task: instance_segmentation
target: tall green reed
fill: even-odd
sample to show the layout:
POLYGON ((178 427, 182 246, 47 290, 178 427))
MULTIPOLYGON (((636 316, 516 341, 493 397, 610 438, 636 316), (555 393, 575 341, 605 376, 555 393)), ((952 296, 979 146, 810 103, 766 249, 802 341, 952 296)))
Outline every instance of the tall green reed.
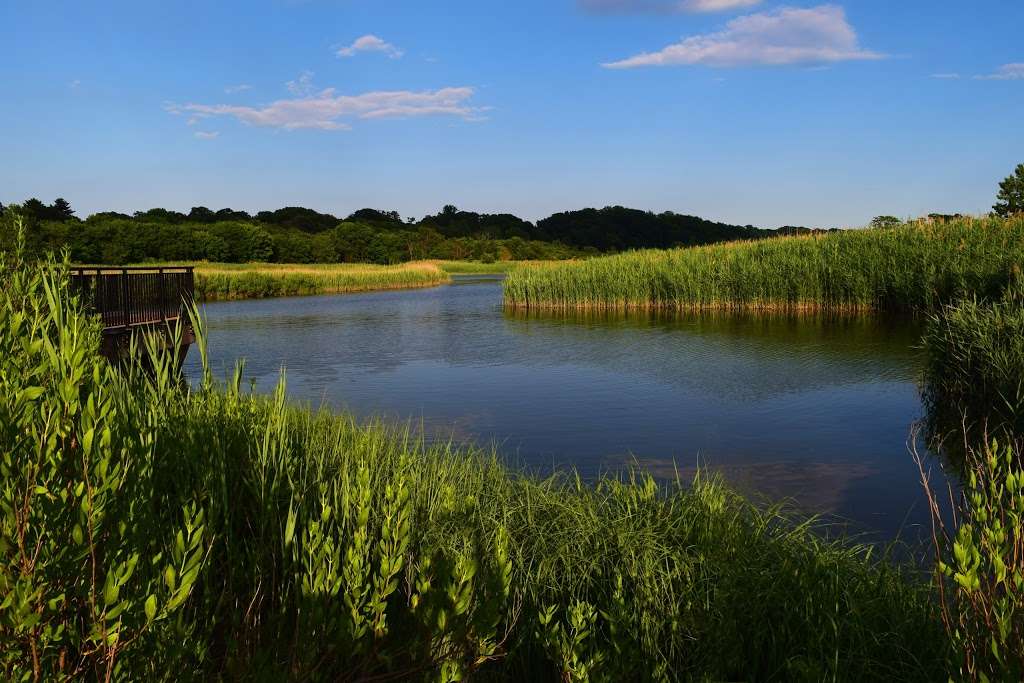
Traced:
POLYGON ((997 297, 1024 258, 1024 216, 1010 219, 967 219, 941 223, 913 223, 893 228, 843 231, 825 234, 661 251, 645 250, 583 261, 514 270, 505 281, 505 304, 519 308, 617 308, 817 310, 852 311, 902 311, 931 310, 969 295, 997 297))
POLYGON ((974 297, 944 307, 929 317, 922 344, 925 352, 925 396, 928 404, 932 433, 940 439, 950 433, 958 436, 965 425, 976 433, 1024 435, 1024 281, 1018 278, 997 301, 987 301, 974 297))

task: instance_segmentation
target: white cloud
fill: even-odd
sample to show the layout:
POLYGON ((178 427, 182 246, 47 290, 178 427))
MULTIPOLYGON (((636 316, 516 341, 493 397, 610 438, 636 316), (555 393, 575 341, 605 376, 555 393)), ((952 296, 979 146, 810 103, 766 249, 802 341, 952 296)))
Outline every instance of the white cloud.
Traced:
POLYGON ((747 15, 730 20, 722 31, 688 37, 657 52, 639 54, 629 58, 604 64, 608 68, 631 68, 647 66, 702 65, 717 67, 733 67, 747 65, 767 65, 822 64, 842 61, 881 59, 884 55, 860 47, 856 33, 847 20, 844 10, 833 4, 806 9, 785 7, 772 11, 747 15))
POLYGON ((687 11, 702 12, 713 12, 731 10, 749 7, 760 4, 761 0, 687 0, 681 4, 687 11))
POLYGON ((202 104, 169 105, 164 108, 174 114, 186 112, 197 117, 229 116, 249 125, 287 129, 347 130, 352 126, 345 120, 391 118, 405 118, 433 115, 455 116, 469 121, 478 120, 487 108, 469 105, 475 89, 468 87, 450 87, 430 91, 378 91, 355 95, 337 95, 332 87, 307 97, 278 100, 262 107, 254 107, 219 104, 212 105, 202 104))
POLYGON ((220 133, 215 131, 197 131, 194 133, 194 137, 205 140, 209 140, 214 139, 218 137, 220 133))
POLYGON ((931 74, 931 78, 937 79, 948 80, 955 80, 961 77, 959 73, 949 72, 942 73, 937 73, 931 74))
POLYGON ((224 92, 227 94, 232 94, 249 90, 253 87, 248 84, 237 84, 235 85, 231 85, 224 88, 224 92))
POLYGON ((983 80, 1024 80, 1024 63, 1011 63, 1002 65, 994 73, 985 75, 978 75, 973 78, 983 80))
POLYGON ((81 80, 79 79, 75 79, 71 81, 70 81, 68 85, 69 88, 73 90, 78 90, 81 85, 81 80))
POLYGON ((288 81, 285 87, 293 94, 302 97, 310 95, 314 90, 312 79, 314 75, 313 72, 306 70, 296 80, 288 81))
POLYGON ((580 5, 590 11, 649 12, 717 12, 747 8, 760 4, 763 0, 579 0, 580 5))
POLYGON ((368 34, 358 38, 351 45, 343 47, 337 50, 336 54, 340 57, 352 57, 361 52, 378 52, 386 54, 389 58, 396 59, 400 58, 404 55, 404 51, 393 45, 372 34, 368 34))

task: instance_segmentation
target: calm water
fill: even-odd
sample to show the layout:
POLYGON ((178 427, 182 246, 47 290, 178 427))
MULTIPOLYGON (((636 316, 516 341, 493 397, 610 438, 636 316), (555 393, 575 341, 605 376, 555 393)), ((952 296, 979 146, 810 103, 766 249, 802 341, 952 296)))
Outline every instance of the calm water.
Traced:
MULTIPOLYGON (((351 411, 361 417, 379 416, 422 423, 429 435, 495 444, 512 464, 542 471, 572 465, 587 477, 637 462, 660 476, 690 475, 698 465, 714 468, 748 493, 790 497, 806 511, 835 515, 874 538, 917 538, 926 519, 916 467, 906 448, 911 425, 922 416, 914 348, 921 332, 913 323, 750 316, 525 316, 502 311, 500 279, 463 276, 452 285, 434 289, 207 304, 211 361, 217 373, 226 373, 240 356, 247 360, 246 373, 263 392, 272 389, 282 365, 287 368, 288 392, 297 399, 351 411)), ((192 353, 187 368, 194 377, 199 354, 192 353)))

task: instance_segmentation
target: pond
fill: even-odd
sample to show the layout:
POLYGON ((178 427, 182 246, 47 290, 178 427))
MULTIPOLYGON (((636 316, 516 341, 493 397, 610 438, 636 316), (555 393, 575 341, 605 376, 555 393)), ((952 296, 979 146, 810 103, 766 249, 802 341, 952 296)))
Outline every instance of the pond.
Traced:
MULTIPOLYGON (((500 277, 461 276, 448 286, 426 289, 206 304, 211 365, 223 377, 238 358, 246 358, 246 374, 260 391, 271 391, 283 366, 291 398, 357 415, 412 423, 430 438, 493 444, 512 465, 543 473, 570 466, 586 477, 639 465, 661 478, 691 478, 699 466, 718 471, 743 492, 773 500, 786 497, 804 512, 829 515, 866 539, 918 541, 926 530, 927 514, 915 464, 907 448, 913 424, 922 417, 916 346, 921 328, 911 320, 734 315, 530 315, 502 310, 500 277)), ((192 352, 185 367, 193 378, 198 370, 198 353, 192 352)))

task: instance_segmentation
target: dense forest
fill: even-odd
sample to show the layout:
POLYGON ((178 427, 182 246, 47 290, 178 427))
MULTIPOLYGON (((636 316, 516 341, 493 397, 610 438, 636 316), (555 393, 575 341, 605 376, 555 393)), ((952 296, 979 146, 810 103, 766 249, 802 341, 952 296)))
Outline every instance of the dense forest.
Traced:
MULTIPOLYGON (((741 239, 756 239, 808 230, 790 227, 774 230, 724 224, 670 212, 659 214, 616 206, 559 213, 533 223, 509 214, 479 214, 449 206, 418 221, 402 219, 398 212, 361 209, 343 218, 296 206, 251 214, 226 208, 217 211, 195 206, 187 214, 161 208, 127 214, 106 211, 80 219, 66 200, 59 198, 48 205, 34 198, 7 208, 7 215, 20 214, 26 226, 26 247, 35 254, 68 249, 74 263, 132 263, 148 261, 203 260, 225 262, 335 263, 342 262, 398 263, 418 259, 494 260, 559 259, 635 249, 698 245, 741 239)), ((12 239, 9 227, 5 227, 2 242, 12 239)))

